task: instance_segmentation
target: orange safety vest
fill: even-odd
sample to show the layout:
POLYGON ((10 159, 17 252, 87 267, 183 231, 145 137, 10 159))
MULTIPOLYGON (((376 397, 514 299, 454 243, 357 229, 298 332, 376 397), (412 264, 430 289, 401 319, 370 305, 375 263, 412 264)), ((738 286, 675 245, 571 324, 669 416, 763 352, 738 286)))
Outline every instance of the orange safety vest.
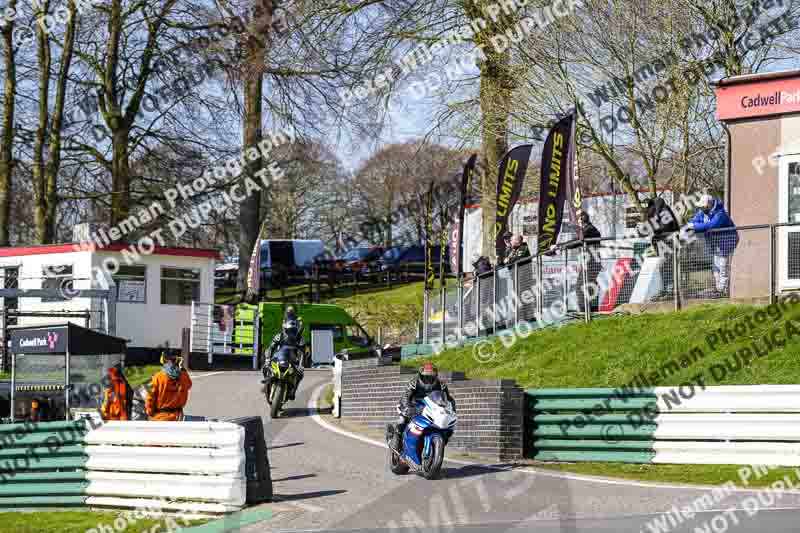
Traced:
POLYGON ((111 384, 105 391, 105 399, 101 411, 103 419, 107 421, 112 420, 119 420, 124 421, 128 420, 127 389, 125 380, 117 374, 110 371, 111 380, 111 384))
POLYGON ((175 421, 179 419, 188 400, 188 395, 192 385, 192 381, 187 371, 183 368, 177 381, 172 379, 162 370, 152 377, 150 389, 145 404, 145 409, 150 420, 157 421, 175 421))

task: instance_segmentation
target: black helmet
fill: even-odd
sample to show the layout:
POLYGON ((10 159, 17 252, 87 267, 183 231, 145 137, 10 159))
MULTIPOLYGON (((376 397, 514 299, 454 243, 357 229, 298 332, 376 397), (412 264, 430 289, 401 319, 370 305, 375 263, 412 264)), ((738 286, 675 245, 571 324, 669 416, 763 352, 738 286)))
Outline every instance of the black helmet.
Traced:
POLYGON ((283 323, 283 331, 287 338, 292 339, 296 339, 299 334, 299 326, 296 320, 288 319, 283 323))
POLYGON ((419 370, 419 376, 421 381, 426 385, 432 385, 438 378, 438 370, 432 363, 428 362, 423 365, 419 370))

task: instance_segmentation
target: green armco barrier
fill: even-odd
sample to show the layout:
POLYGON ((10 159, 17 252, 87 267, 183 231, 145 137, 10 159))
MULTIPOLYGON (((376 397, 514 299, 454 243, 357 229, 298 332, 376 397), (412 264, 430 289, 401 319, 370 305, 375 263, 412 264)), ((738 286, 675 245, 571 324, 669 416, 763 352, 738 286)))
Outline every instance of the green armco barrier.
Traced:
POLYGON ((83 469, 70 471, 58 471, 54 472, 50 471, 36 471, 16 473, 13 477, 7 479, 3 482, 7 484, 22 483, 41 483, 64 482, 80 482, 86 480, 86 472, 83 469))
POLYGON ((654 410, 656 406, 656 399, 647 397, 638 397, 622 399, 612 398, 601 401, 591 398, 568 398, 546 399, 531 399, 529 396, 528 403, 529 408, 538 411, 585 411, 590 414, 594 411, 603 411, 607 410, 626 411, 643 409, 649 407, 654 410))
MULTIPOLYGON (((38 458, 30 457, 28 466, 21 468, 22 471, 41 471, 61 469, 83 469, 89 457, 85 455, 75 455, 61 456, 53 454, 48 456, 41 456, 38 458)), ((0 474, 3 474, 6 469, 6 464, 12 460, 4 460, 0 465, 0 474)))
POLYGON ((2 446, 2 450, 21 447, 44 446, 57 443, 60 445, 83 444, 85 433, 70 433, 66 430, 61 433, 55 432, 49 432, 27 433, 20 437, 14 436, 14 438, 0 439, 0 446, 2 446))
MULTIPOLYGON (((588 424, 597 425, 630 425, 634 422, 627 416, 616 414, 608 414, 596 416, 586 417, 582 415, 568 414, 535 414, 530 418, 536 425, 553 424, 569 424, 570 427, 575 426, 583 426, 588 424)), ((647 419, 642 423, 636 418, 637 425, 647 426, 646 425, 656 426, 656 423, 647 419)))
POLYGON ((607 461, 637 463, 650 463, 655 455, 653 445, 658 424, 651 417, 658 412, 655 389, 601 388, 526 389, 526 412, 525 455, 541 461, 607 461))
POLYGON ((85 496, 89 481, 81 482, 59 483, 36 483, 16 484, 12 483, 6 484, 0 484, 0 505, 4 501, 3 497, 8 496, 12 498, 30 496, 85 496))
POLYGON ((0 449, 0 468, 2 468, 2 460, 25 456, 38 457, 46 456, 53 457, 57 457, 80 455, 85 455, 85 450, 83 445, 72 445, 62 446, 54 442, 49 448, 47 445, 18 447, 5 449, 0 449))
POLYGON ((18 497, 0 498, 0 508, 10 508, 53 507, 85 507, 88 496, 28 496, 18 497))
POLYGON ((413 344, 409 345, 406 345, 401 348, 401 359, 411 358, 419 356, 429 355, 433 353, 433 346, 429 344, 413 344))
POLYGON ((648 453, 620 451, 542 451, 535 454, 532 458, 542 461, 571 462, 613 462, 643 464, 651 464, 656 452, 648 453))
POLYGON ((51 422, 31 422, 8 424, 0 424, 0 439, 2 439, 4 434, 15 433, 27 433, 50 432, 62 430, 76 430, 84 432, 88 431, 87 424, 83 421, 55 421, 51 422))
POLYGON ((582 427, 570 426, 562 431, 562 427, 555 425, 541 425, 530 431, 529 434, 537 438, 547 437, 554 438, 575 438, 598 439, 623 440, 652 440, 655 432, 655 427, 651 425, 649 426, 634 427, 630 425, 618 424, 620 425, 594 425, 587 427, 582 427))
POLYGON ((88 483, 85 467, 87 460, 85 438, 88 428, 84 421, 59 421, 38 423, 29 422, 5 425, 0 425, 0 508, 85 507, 88 483))
POLYGON ((605 451, 614 450, 637 451, 653 452, 653 441, 631 441, 609 442, 602 440, 553 440, 541 439, 536 441, 537 450, 561 450, 565 451, 574 450, 590 450, 605 451))

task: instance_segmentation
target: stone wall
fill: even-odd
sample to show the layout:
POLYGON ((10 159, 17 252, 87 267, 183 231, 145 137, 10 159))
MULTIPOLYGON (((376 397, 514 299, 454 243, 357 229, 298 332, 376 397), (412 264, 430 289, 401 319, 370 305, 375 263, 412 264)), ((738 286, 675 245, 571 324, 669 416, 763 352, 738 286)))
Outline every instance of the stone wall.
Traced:
MULTIPOLYGON (((448 447, 482 455, 500 461, 514 460, 523 457, 523 427, 524 391, 511 380, 466 380, 463 374, 440 371, 442 382, 447 383, 457 406, 458 421, 454 435, 448 447)), ((387 423, 395 421, 398 417, 396 408, 407 383, 416 373, 416 369, 382 364, 376 359, 343 362, 341 405, 341 417, 379 429, 384 429, 387 423)))

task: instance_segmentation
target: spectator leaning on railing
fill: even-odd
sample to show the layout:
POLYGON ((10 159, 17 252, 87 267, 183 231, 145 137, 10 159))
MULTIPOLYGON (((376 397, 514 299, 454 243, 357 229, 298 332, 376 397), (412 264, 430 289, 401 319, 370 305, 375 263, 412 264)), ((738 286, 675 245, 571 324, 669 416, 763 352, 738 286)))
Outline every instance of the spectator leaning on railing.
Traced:
MULTIPOLYGON (((679 232, 680 228, 677 217, 664 199, 659 197, 648 199, 646 204, 647 210, 647 222, 652 230, 652 251, 654 255, 659 255, 658 241, 668 243, 675 233, 679 232)), ((660 268, 663 283, 661 292, 656 298, 670 297, 674 292, 674 276, 673 259, 668 250, 671 249, 668 245, 665 251, 665 256, 660 268)))
MULTIPOLYGON (((602 238, 600 231, 591 223, 589 215, 585 211, 581 213, 581 223, 583 230, 583 236, 585 241, 590 241, 585 244, 589 252, 586 259, 587 275, 586 285, 590 295, 589 309, 593 312, 598 311, 598 303, 597 290, 592 291, 590 287, 597 288, 597 279, 602 269, 602 264, 599 260, 599 250, 603 244, 598 240, 602 238)), ((581 312, 585 312, 583 283, 581 283, 581 290, 578 291, 578 304, 581 312)))
POLYGON ((510 242, 510 250, 503 263, 504 264, 509 265, 516 261, 529 257, 531 256, 528 246, 524 241, 522 235, 517 234, 513 236, 510 242))
POLYGON ((721 201, 705 193, 697 204, 700 209, 687 225, 688 228, 704 235, 706 252, 713 256, 713 264, 712 269, 715 282, 715 289, 711 297, 727 297, 730 272, 730 258, 739 242, 739 236, 734 223, 725 210, 721 201), (729 230, 720 231, 720 228, 732 228, 729 230))

